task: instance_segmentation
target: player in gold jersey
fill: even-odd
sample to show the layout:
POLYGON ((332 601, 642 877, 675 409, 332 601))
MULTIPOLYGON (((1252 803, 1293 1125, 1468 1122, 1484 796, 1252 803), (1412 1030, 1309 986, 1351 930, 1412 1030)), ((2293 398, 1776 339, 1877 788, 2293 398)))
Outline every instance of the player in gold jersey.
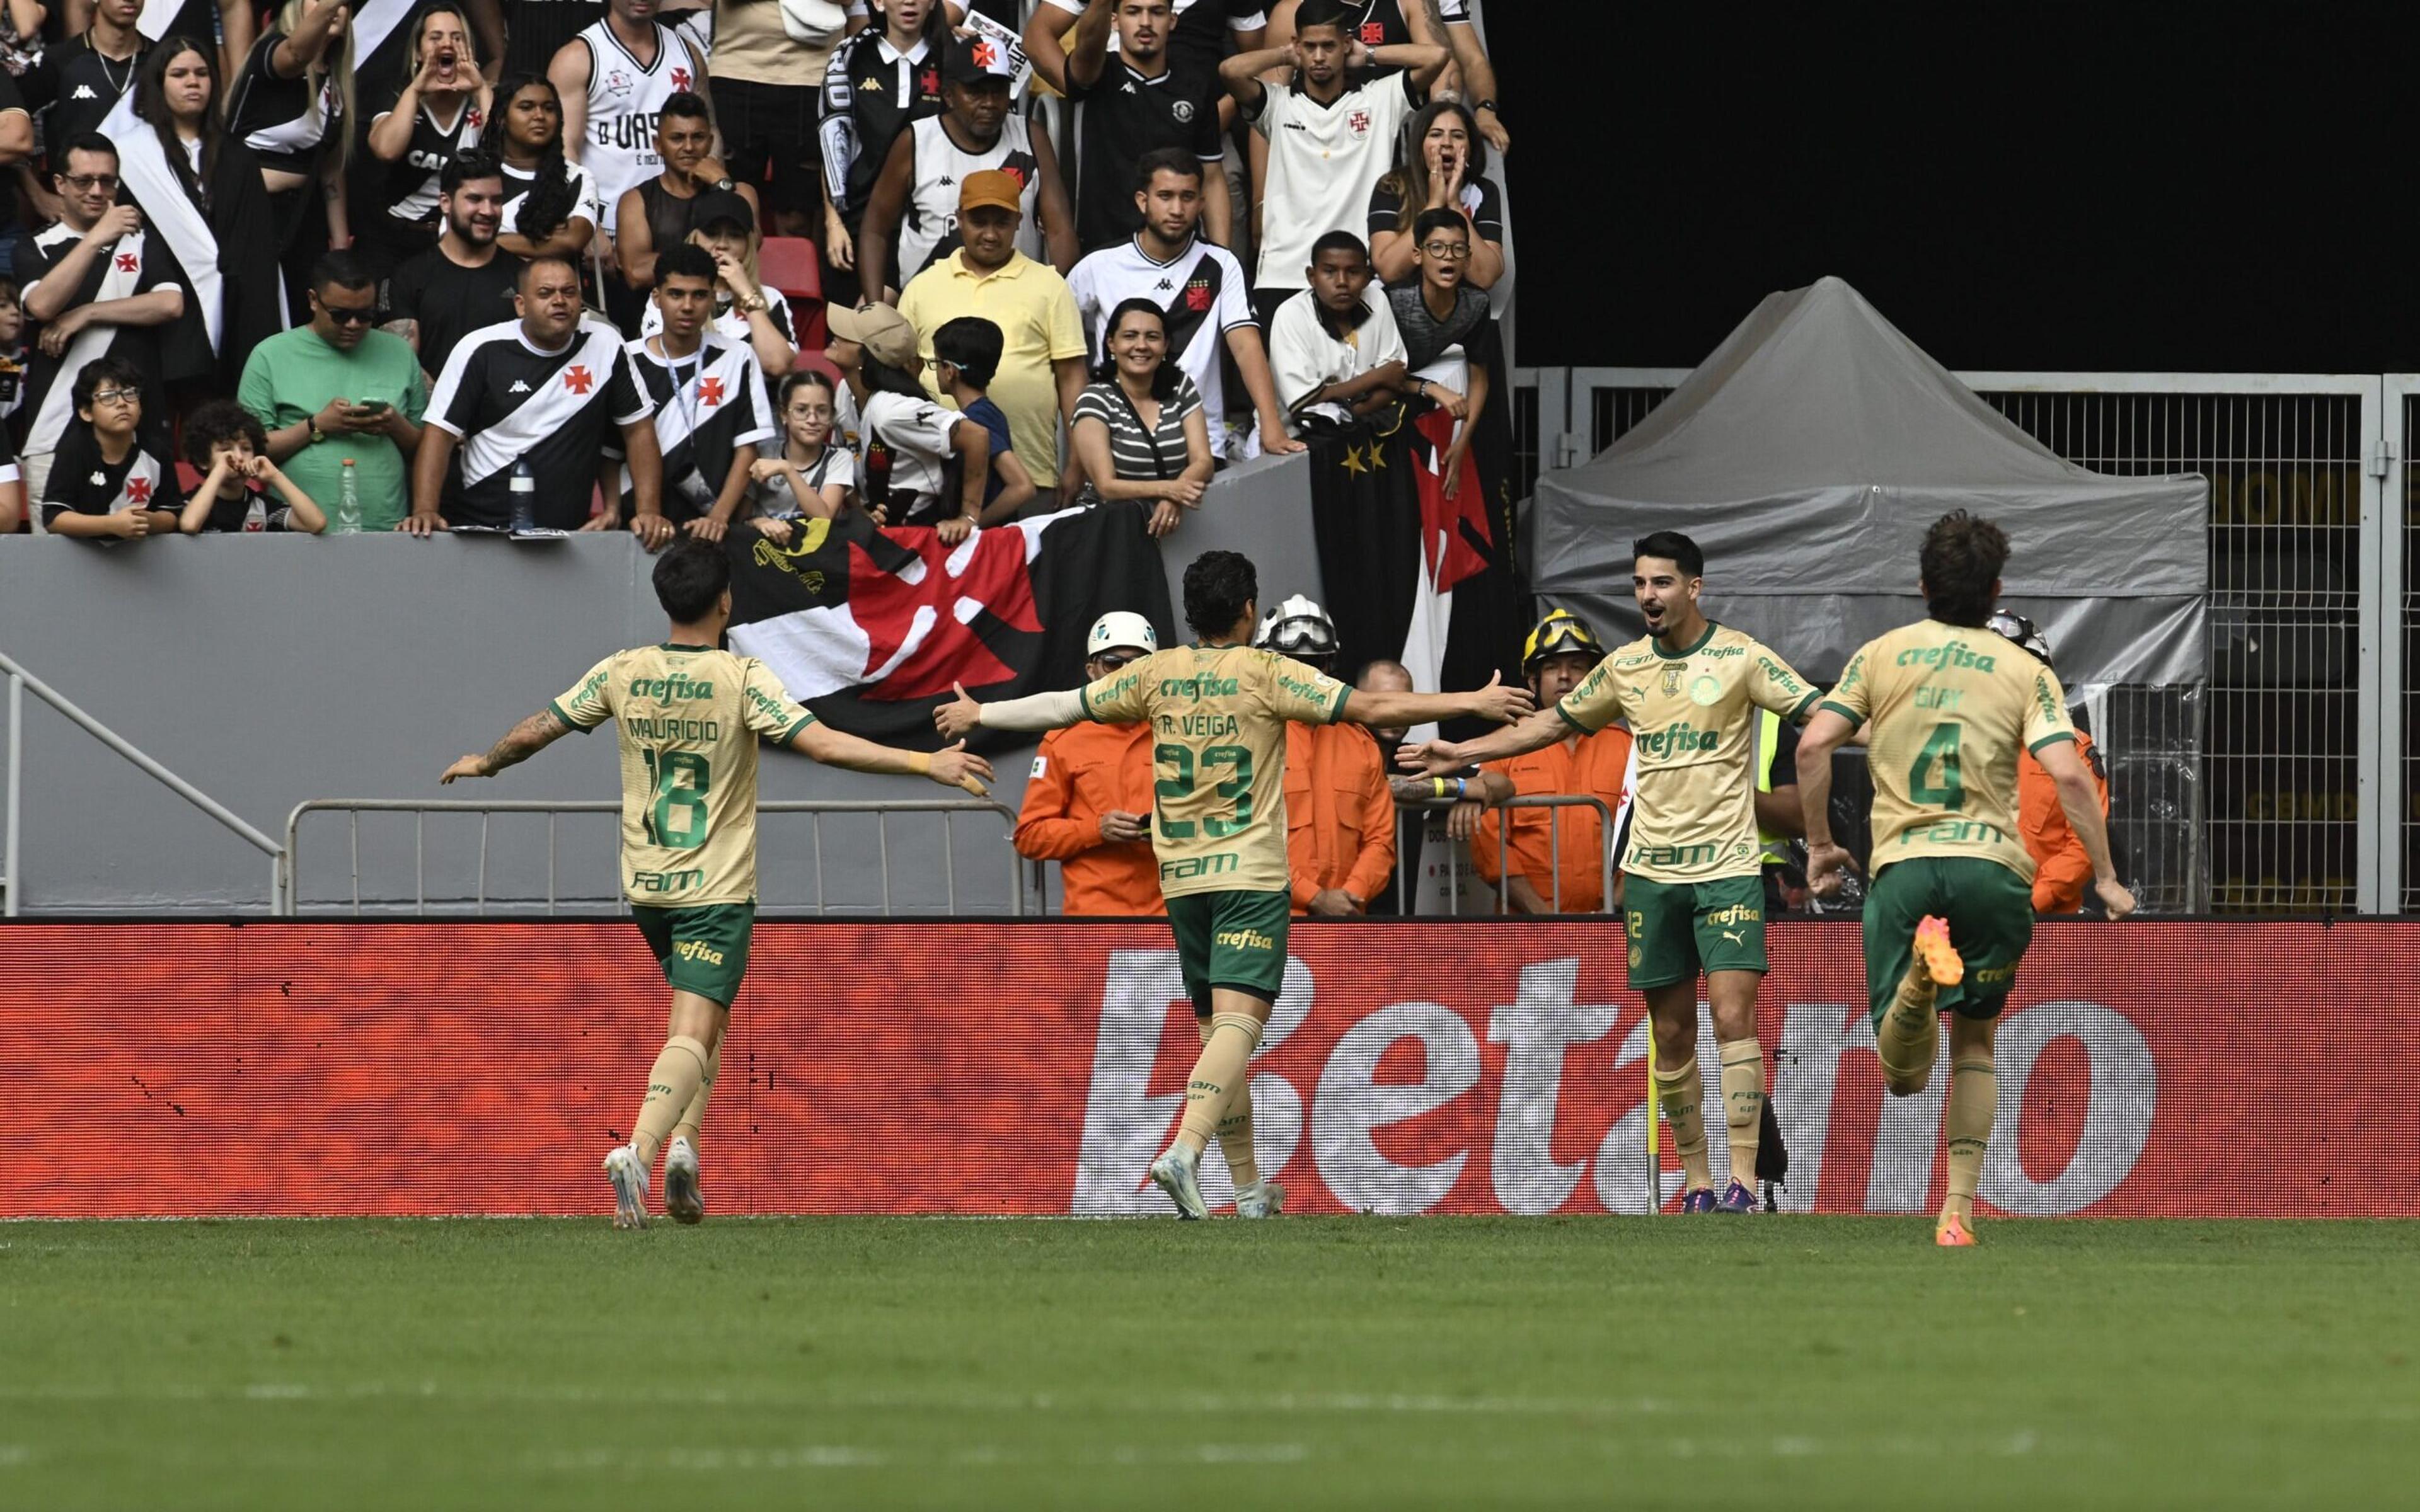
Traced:
POLYGON ((1757 995, 1767 963, 1753 763, 1758 709, 1802 720, 1818 696, 1779 656, 1740 631, 1708 621, 1699 609, 1704 557, 1696 543, 1677 532, 1656 532, 1634 543, 1633 589, 1650 635, 1613 650, 1568 696, 1514 727, 1464 744, 1435 741, 1403 753, 1405 767, 1443 775, 1467 764, 1518 755, 1624 718, 1632 731, 1637 777, 1622 889, 1630 985, 1644 994, 1654 1035, 1653 1086, 1684 1168, 1683 1211, 1742 1213, 1755 1211, 1755 1172, 1764 1110, 1763 1063, 1757 1029, 1757 995), (1733 1178, 1718 1198, 1714 1191, 1698 1063, 1697 982, 1702 971, 1718 1045, 1720 1098, 1733 1178))
POLYGON ((719 1065, 720 1045, 748 962, 755 903, 757 745, 765 738, 829 764, 872 772, 915 774, 982 795, 990 767, 958 748, 930 755, 883 747, 829 728, 793 701, 764 664, 717 648, 731 614, 728 561, 719 548, 686 542, 665 552, 653 568, 653 586, 672 624, 666 643, 615 653, 597 664, 568 691, 518 725, 488 752, 461 757, 440 779, 494 776, 569 733, 617 718, 623 786, 622 853, 624 888, 639 926, 673 991, 668 1038, 654 1064, 629 1142, 610 1151, 603 1165, 616 1192, 616 1227, 645 1227, 648 1174, 666 1135, 665 1209, 676 1220, 695 1224, 705 1215, 694 1148, 719 1065))
POLYGON ((1862 918, 1869 991, 1882 1068, 1894 1096, 1923 1091, 1939 1054, 1939 1011, 1950 1010, 1947 1199, 1936 1220, 1935 1242, 1954 1248, 1973 1244, 1973 1205, 1996 1106, 1995 1028, 2033 928, 2030 889, 2035 866, 2019 833, 2018 754, 2029 749, 2056 784, 2060 805, 2091 860, 2097 892, 2113 920, 2132 913, 2135 901, 2116 876, 2095 783, 2077 749, 2062 687, 2046 664, 1985 627, 1999 594, 2009 544, 1997 525, 1959 510, 1933 523, 1920 548, 1920 582, 1931 616, 1861 646, 1809 723, 1798 750, 1812 890, 1832 893, 1851 857, 1832 839, 1828 808, 1832 751, 1869 723, 1869 765, 1873 784, 1871 887, 1862 918))
POLYGON ((1353 722, 1382 729, 1470 716, 1503 721, 1528 711, 1528 690, 1499 683, 1463 695, 1357 691, 1303 663, 1249 645, 1257 621, 1257 575, 1251 563, 1238 553, 1211 550, 1188 565, 1184 579, 1185 617, 1202 641, 1158 651, 1079 689, 983 704, 964 694, 935 711, 943 738, 959 739, 976 727, 1041 732, 1089 718, 1106 723, 1150 723, 1156 778, 1152 839, 1188 998, 1210 1029, 1188 1082, 1185 1113, 1175 1140, 1150 1171, 1187 1219, 1205 1216, 1197 1179, 1198 1161, 1234 1097, 1245 1093, 1249 1064, 1283 980, 1291 909, 1284 782, 1288 721, 1353 722))

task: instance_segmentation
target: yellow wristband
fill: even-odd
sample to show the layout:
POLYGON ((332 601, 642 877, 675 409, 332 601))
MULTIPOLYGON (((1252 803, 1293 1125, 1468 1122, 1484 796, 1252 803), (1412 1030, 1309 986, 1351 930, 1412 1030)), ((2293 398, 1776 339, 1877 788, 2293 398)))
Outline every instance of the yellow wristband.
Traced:
POLYGON ((913 775, 929 775, 933 761, 929 754, 921 752, 910 752, 915 764, 912 768, 913 775))
POLYGON ((1433 796, 1441 799, 1447 796, 1447 780, 1441 777, 1433 779, 1433 796))

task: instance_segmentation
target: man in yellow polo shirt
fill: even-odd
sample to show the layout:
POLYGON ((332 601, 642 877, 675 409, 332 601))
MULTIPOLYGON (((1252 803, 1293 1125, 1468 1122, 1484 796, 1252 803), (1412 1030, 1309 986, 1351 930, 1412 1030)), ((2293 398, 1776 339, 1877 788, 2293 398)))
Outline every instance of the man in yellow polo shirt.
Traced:
MULTIPOLYGON (((1017 252, 1014 240, 1023 218, 1022 187, 1015 177, 998 169, 968 174, 961 186, 958 217, 961 248, 910 280, 897 306, 918 332, 925 384, 944 404, 930 365, 934 334, 952 318, 973 316, 994 322, 1003 334, 1003 356, 987 394, 1008 419, 1015 452, 1042 491, 1061 484, 1059 429, 1085 385, 1088 349, 1073 295, 1058 271, 1017 252)), ((1073 467, 1063 497, 1073 494, 1073 467)))

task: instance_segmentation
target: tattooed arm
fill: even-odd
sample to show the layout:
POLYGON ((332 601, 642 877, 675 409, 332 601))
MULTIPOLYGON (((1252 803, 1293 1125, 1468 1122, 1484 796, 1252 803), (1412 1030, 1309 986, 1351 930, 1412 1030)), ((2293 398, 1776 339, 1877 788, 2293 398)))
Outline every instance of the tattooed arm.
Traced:
POLYGON ((551 706, 520 721, 485 754, 465 755, 447 769, 441 779, 441 784, 448 784, 459 778, 487 778, 528 759, 571 730, 551 706))

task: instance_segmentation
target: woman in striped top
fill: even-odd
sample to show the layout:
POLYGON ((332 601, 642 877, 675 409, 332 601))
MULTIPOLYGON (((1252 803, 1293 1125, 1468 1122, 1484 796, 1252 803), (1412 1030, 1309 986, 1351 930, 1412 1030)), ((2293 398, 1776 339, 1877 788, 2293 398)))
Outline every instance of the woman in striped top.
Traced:
POLYGON ((1101 499, 1154 501, 1148 530, 1154 537, 1165 536, 1176 527, 1183 509, 1197 507, 1214 469, 1205 412, 1196 385, 1169 357, 1164 314, 1154 301, 1137 297, 1121 302, 1111 314, 1105 338, 1106 356, 1075 405, 1071 436, 1093 494, 1101 499))

